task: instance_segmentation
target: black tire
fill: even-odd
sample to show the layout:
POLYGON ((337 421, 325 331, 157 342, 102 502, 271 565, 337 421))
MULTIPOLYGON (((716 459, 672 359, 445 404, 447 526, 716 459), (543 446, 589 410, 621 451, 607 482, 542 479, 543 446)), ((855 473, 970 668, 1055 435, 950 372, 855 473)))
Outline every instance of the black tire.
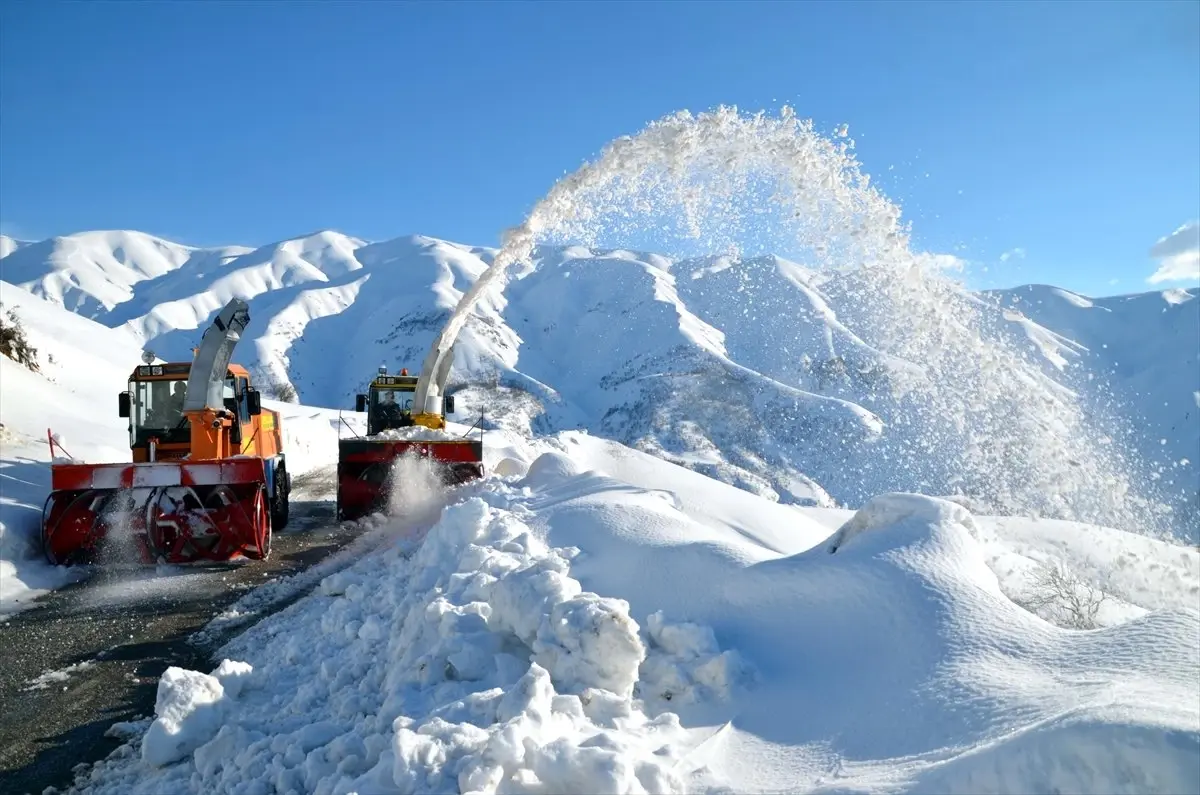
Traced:
POLYGON ((274 492, 271 503, 271 518, 272 532, 282 531, 287 525, 290 512, 290 479, 285 467, 281 466, 276 472, 276 476, 274 480, 274 492))

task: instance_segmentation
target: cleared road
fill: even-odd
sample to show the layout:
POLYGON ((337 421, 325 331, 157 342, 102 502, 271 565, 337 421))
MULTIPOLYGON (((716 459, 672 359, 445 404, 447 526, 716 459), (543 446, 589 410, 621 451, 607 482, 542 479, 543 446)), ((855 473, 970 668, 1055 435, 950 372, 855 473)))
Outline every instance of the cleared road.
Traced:
MULTIPOLYGON (((275 536, 270 560, 204 568, 178 567, 166 572, 126 570, 102 574, 44 597, 38 605, 0 624, 0 793, 41 793, 46 787, 69 787, 75 765, 105 758, 121 741, 104 735, 113 723, 153 716, 158 677, 168 666, 177 665, 207 672, 216 667, 207 654, 220 643, 246 628, 245 624, 206 634, 203 648, 188 642, 188 638, 248 591, 271 580, 301 572, 353 541, 362 531, 352 525, 342 529, 334 520, 333 506, 327 503, 294 504, 288 530, 275 536)), ((282 588, 261 606, 262 616, 283 608, 307 591, 316 581, 301 588, 282 588)))

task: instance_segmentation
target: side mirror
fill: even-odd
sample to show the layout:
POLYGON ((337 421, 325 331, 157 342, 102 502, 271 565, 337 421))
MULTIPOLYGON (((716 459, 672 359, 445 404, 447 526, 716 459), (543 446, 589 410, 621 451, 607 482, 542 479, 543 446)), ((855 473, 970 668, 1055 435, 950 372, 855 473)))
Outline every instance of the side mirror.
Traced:
POLYGON ((246 397, 250 416, 256 416, 261 414, 261 396, 258 390, 253 388, 247 388, 246 397))
POLYGON ((455 407, 454 396, 450 395, 444 397, 444 415, 449 415, 455 413, 455 407))
POLYGON ((119 417, 124 418, 130 417, 131 413, 131 395, 128 391, 119 393, 118 398, 118 409, 119 417))
POLYGON ((358 394, 356 397, 355 412, 365 412, 367 409, 367 395, 363 394, 358 394))

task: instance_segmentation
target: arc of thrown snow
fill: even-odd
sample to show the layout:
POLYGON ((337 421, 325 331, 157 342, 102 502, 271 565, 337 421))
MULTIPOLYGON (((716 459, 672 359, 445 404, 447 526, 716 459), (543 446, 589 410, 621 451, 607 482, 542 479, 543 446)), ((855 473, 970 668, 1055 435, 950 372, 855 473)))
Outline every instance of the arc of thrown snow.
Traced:
POLYGON ((570 197, 580 186, 592 178, 598 166, 610 160, 615 152, 619 153, 631 139, 621 138, 609 144, 602 156, 594 163, 588 164, 557 182, 546 195, 533 209, 524 223, 505 232, 501 249, 492 263, 480 276, 462 297, 423 360, 414 397, 414 405, 429 413, 441 413, 438 399, 442 395, 449 371, 454 344, 471 311, 487 289, 500 278, 510 265, 526 260, 533 252, 537 234, 545 225, 544 219, 554 210, 559 211, 573 203, 570 197))

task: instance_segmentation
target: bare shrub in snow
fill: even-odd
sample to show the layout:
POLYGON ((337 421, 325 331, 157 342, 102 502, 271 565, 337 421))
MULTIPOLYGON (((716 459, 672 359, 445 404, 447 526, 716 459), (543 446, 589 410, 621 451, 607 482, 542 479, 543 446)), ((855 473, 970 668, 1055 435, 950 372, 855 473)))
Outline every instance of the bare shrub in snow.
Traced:
POLYGON ((10 309, 7 313, 7 320, 0 315, 0 353, 33 371, 40 372, 40 366, 37 360, 37 350, 29 344, 24 328, 14 310, 10 309))
POLYGON ((294 385, 285 379, 277 378, 260 368, 254 375, 256 386, 263 395, 270 399, 290 403, 299 403, 298 391, 294 385))
POLYGON ((1018 604, 1046 620, 1062 627, 1084 630, 1097 628, 1096 617, 1107 596, 1104 592, 1083 581, 1060 562, 1040 565, 1034 575, 1031 589, 1018 600, 1018 604))
POLYGON ((298 392, 293 384, 287 381, 275 381, 267 384, 264 390, 268 397, 284 402, 293 403, 299 403, 298 392))
POLYGON ((841 382, 846 380, 849 372, 846 362, 842 356, 834 356, 828 359, 814 360, 806 355, 801 358, 801 366, 806 371, 816 380, 818 389, 824 389, 827 384, 841 382))

